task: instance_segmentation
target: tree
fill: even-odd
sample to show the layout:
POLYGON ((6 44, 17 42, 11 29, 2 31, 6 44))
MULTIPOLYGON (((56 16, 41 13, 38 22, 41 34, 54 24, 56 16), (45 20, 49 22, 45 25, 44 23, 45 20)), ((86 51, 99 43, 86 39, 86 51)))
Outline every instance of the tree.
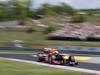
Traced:
POLYGON ((71 21, 71 22, 76 23, 86 22, 85 21, 85 17, 83 16, 74 16, 71 21))
POLYGON ((7 1, 3 2, 0 2, 0 21, 1 19, 6 20, 17 19, 21 21, 25 21, 24 20, 32 15, 31 6, 31 2, 32 4, 31 0, 9 0, 6 2, 7 1))
POLYGON ((72 7, 64 3, 59 4, 61 5, 56 5, 52 6, 53 11, 57 14, 65 14, 68 15, 66 14, 70 15, 74 15, 76 12, 72 7))
POLYGON ((16 19, 20 20, 21 22, 22 25, 22 21, 23 23, 27 17, 28 18, 30 14, 30 12, 31 0, 10 0, 9 2, 12 6, 13 14, 16 15, 16 19))
POLYGON ((50 25, 44 30, 44 34, 46 34, 51 33, 51 32, 56 30, 56 27, 52 25, 50 25))
POLYGON ((2 2, 0 2, 0 20, 5 20, 6 16, 6 3, 2 2))
POLYGON ((42 5, 42 8, 37 9, 37 12, 35 13, 41 14, 46 16, 58 14, 63 14, 74 15, 76 12, 72 7, 64 3, 62 3, 59 5, 51 5, 47 3, 46 3, 42 5))
POLYGON ((47 3, 46 3, 42 5, 42 8, 37 9, 37 13, 42 15, 47 16, 54 15, 55 13, 54 9, 53 11, 53 6, 47 3))
POLYGON ((75 14, 75 10, 69 5, 65 3, 61 3, 61 8, 62 10, 61 11, 66 14, 67 13, 69 15, 74 15, 75 14))

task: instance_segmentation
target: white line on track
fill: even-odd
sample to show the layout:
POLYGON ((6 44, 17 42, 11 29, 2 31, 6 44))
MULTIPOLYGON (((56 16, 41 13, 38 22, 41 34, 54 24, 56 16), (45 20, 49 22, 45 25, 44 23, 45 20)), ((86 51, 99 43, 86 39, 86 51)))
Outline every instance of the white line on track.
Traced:
POLYGON ((39 65, 51 67, 63 69, 76 71, 85 72, 90 73, 94 73, 98 75, 100 75, 100 71, 92 70, 80 68, 78 68, 66 66, 55 65, 43 63, 38 62, 34 61, 29 61, 25 60, 17 59, 8 58, 0 57, 1 59, 5 59, 14 61, 23 62, 34 64, 38 64, 39 65))

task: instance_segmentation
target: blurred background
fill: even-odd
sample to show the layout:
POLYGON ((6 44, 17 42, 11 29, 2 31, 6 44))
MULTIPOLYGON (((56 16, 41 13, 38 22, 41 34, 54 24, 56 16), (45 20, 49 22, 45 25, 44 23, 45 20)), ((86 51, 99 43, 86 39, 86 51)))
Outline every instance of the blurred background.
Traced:
MULTIPOLYGON (((82 3, 82 2, 74 4, 72 4, 69 2, 59 1, 58 3, 58 0, 51 1, 47 0, 41 1, 43 0, 38 1, 34 0, 0 0, 0 46, 11 46, 13 40, 13 44, 16 44, 16 40, 18 44, 17 46, 19 46, 20 43, 23 44, 23 47, 30 47, 28 48, 35 47, 46 47, 50 45, 62 45, 87 46, 99 46, 100 48, 100 8, 99 3, 93 6, 86 5, 86 6, 81 5, 82 3)), ((95 3, 91 1, 92 2, 91 4, 95 3)), ((85 0, 84 2, 86 3, 85 0)))

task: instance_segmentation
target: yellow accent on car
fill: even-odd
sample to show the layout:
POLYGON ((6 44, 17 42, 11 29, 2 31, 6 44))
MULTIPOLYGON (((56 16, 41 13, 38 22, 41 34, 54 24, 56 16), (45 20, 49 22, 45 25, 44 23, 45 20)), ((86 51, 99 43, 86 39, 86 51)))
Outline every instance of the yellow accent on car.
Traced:
POLYGON ((75 56, 75 59, 78 60, 87 60, 91 59, 91 57, 87 57, 79 56, 75 56))
POLYGON ((63 58, 66 60, 66 58, 67 60, 69 56, 64 56, 63 58))
MULTIPOLYGON (((87 57, 79 56, 74 56, 75 58, 75 60, 87 60, 91 59, 91 57, 87 57)), ((67 59, 68 59, 69 56, 65 56, 62 58, 67 59)))

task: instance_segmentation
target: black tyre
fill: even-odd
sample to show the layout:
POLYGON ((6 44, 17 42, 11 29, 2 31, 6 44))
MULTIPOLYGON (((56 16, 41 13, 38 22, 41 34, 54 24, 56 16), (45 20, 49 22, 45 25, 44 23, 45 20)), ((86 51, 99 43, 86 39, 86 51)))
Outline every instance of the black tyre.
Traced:
POLYGON ((70 66, 74 66, 74 64, 69 64, 70 66))
POLYGON ((38 60, 36 61, 41 62, 43 61, 42 57, 38 57, 38 60))
POLYGON ((77 63, 76 61, 75 65, 79 65, 78 61, 77 63))

